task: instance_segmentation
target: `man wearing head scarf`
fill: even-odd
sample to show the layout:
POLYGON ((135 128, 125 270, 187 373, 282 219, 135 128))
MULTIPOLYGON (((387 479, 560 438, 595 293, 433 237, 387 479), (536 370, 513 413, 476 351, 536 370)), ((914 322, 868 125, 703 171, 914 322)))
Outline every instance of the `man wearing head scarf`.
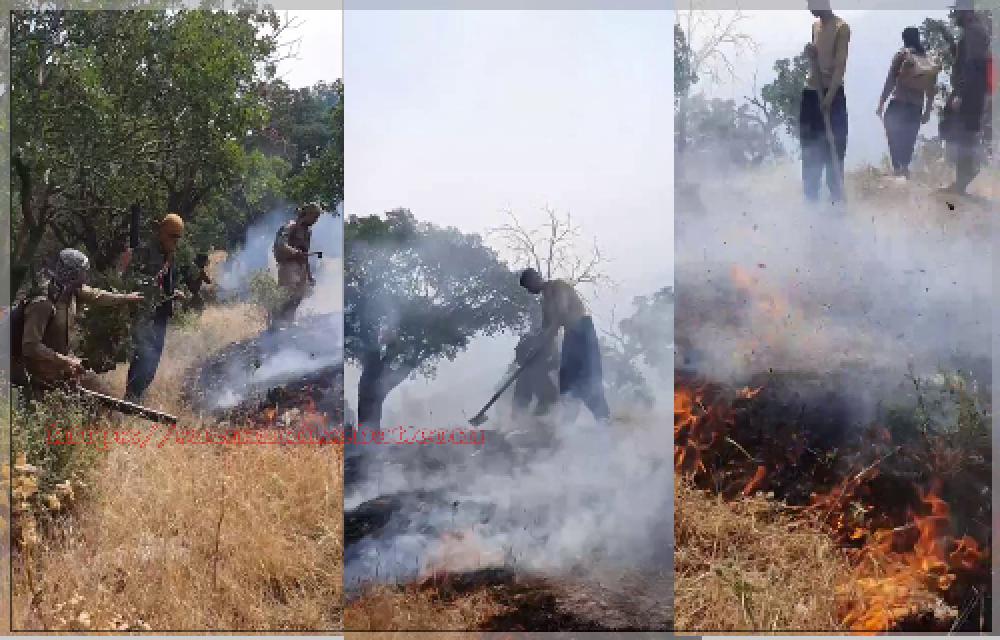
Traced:
POLYGON ((949 155, 956 166, 956 181, 944 190, 964 195, 968 187, 979 173, 982 161, 984 120, 991 118, 991 114, 987 113, 989 80, 990 32, 982 17, 973 10, 971 1, 963 0, 955 4, 953 18, 962 31, 956 47, 951 79, 952 92, 948 100, 942 124, 942 133, 948 144, 949 155))
POLYGON ((38 391, 64 382, 75 381, 92 390, 99 390, 95 374, 85 371, 82 361, 71 354, 71 339, 74 333, 76 315, 79 305, 114 306, 142 302, 143 296, 139 293, 119 294, 91 287, 86 284, 89 268, 89 259, 82 253, 74 249, 64 249, 59 254, 50 275, 46 293, 27 298, 23 304, 23 325, 20 348, 15 348, 12 360, 12 377, 16 383, 23 385, 29 384, 38 391))
POLYGON ((127 260, 130 279, 137 281, 138 287, 145 297, 145 304, 135 320, 132 335, 133 351, 128 372, 125 399, 132 402, 139 402, 154 379, 163 350, 168 325, 175 312, 174 302, 187 298, 181 290, 175 260, 176 252, 184 234, 184 222, 179 215, 172 213, 165 216, 157 226, 155 235, 147 245, 138 249, 136 255, 127 260))
POLYGON ((322 213, 322 209, 317 203, 310 203, 296 210, 296 219, 285 224, 278 231, 273 247, 273 254, 278 266, 278 283, 286 292, 287 300, 277 312, 274 319, 278 322, 291 322, 297 309, 315 281, 311 273, 308 257, 311 244, 311 229, 322 213))
POLYGON ((594 324, 581 298, 570 284, 562 280, 544 280, 537 270, 529 268, 522 272, 519 284, 533 294, 542 296, 543 325, 536 341, 537 348, 546 349, 556 337, 559 330, 563 330, 559 376, 559 391, 562 396, 571 396, 582 402, 600 423, 610 422, 610 413, 604 392, 600 347, 594 324))

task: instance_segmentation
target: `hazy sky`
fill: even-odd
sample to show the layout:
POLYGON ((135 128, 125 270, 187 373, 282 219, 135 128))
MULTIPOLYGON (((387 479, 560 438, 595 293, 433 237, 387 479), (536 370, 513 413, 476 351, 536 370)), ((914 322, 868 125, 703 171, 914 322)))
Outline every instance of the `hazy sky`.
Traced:
MULTIPOLYGON (((850 167, 867 162, 878 163, 887 150, 883 127, 874 112, 887 75, 891 58, 901 46, 901 31, 908 26, 918 26, 927 17, 947 19, 947 11, 914 11, 860 10, 838 12, 849 24, 852 32, 845 86, 849 116, 849 138, 846 165, 850 167)), ((775 60, 799 54, 810 36, 810 28, 813 18, 808 11, 782 11, 758 10, 744 12, 746 20, 740 23, 743 32, 753 37, 759 46, 757 52, 747 51, 735 58, 738 79, 734 82, 728 81, 713 90, 719 96, 741 100, 752 92, 755 71, 759 87, 774 79, 773 64, 775 60)), ((921 129, 927 137, 936 133, 936 119, 921 129)), ((712 12, 729 16, 733 12, 712 12)))
POLYGON ((609 261, 606 269, 619 283, 594 310, 613 302, 625 310, 633 297, 672 283, 672 57, 669 45, 674 17, 670 11, 349 11, 345 12, 346 158, 346 213, 365 215, 403 206, 411 209, 419 219, 481 233, 503 221, 501 210, 508 206, 525 219, 538 221, 541 207, 547 204, 560 212, 570 212, 590 237, 595 236, 609 261))
POLYGON ((278 75, 293 87, 307 87, 321 81, 329 82, 343 77, 343 13, 339 10, 303 10, 299 11, 278 11, 281 18, 290 17, 296 25, 286 32, 283 41, 288 43, 297 40, 285 53, 294 53, 295 57, 281 62, 278 67, 278 75))

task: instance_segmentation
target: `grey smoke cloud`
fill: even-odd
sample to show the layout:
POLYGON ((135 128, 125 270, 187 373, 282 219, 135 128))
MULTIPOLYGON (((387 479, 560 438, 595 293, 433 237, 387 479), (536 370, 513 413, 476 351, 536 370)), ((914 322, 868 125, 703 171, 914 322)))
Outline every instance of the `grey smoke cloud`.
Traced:
POLYGON ((812 208, 803 203, 796 167, 780 167, 767 172, 732 177, 720 188, 700 190, 708 212, 698 215, 679 207, 677 229, 677 329, 681 362, 716 380, 742 384, 752 375, 781 370, 824 375, 851 370, 858 371, 856 393, 869 386, 903 379, 911 366, 919 375, 934 375, 939 369, 975 371, 985 383, 983 365, 991 359, 990 320, 991 290, 989 222, 984 212, 958 201, 952 211, 943 199, 924 187, 883 183, 869 199, 853 198, 846 214, 826 207, 812 208))
MULTIPOLYGON (((667 410, 670 384, 657 387, 663 397, 652 411, 612 401, 612 412, 621 417, 610 430, 596 425, 585 408, 573 419, 557 416, 549 420, 514 419, 508 398, 503 398, 490 410, 484 446, 395 444, 348 445, 349 455, 364 460, 362 476, 345 487, 345 506, 348 514, 375 499, 398 501, 385 528, 347 547, 344 581, 350 589, 371 581, 408 581, 434 568, 455 571, 501 566, 560 575, 573 571, 594 572, 599 567, 640 571, 652 569, 669 570, 672 545, 672 433, 667 410)), ((433 377, 407 380, 389 395, 384 407, 382 430, 389 433, 400 426, 429 429, 470 429, 467 419, 475 414, 506 378, 518 336, 506 333, 497 336, 477 337, 451 361, 441 361, 433 377)), ((399 304, 381 294, 376 303, 390 323, 403 317, 399 304)), ((350 365, 345 371, 348 403, 356 398, 359 371, 350 365)), ((468 269, 452 256, 442 263, 459 275, 468 269)))

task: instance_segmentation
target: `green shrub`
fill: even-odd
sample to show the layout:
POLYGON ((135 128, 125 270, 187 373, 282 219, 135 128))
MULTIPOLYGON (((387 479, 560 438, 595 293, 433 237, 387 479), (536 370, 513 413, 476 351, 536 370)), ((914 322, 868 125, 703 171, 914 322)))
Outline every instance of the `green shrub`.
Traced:
POLYGON ((288 301, 290 296, 288 291, 278 283, 276 278, 267 270, 259 270, 250 277, 249 283, 250 301, 265 310, 269 319, 288 301))
MULTIPOLYGON (((94 409, 76 397, 58 392, 50 392, 38 401, 25 402, 21 390, 14 389, 17 395, 12 412, 11 449, 14 457, 23 454, 29 463, 38 469, 37 475, 39 492, 45 494, 55 490, 56 486, 68 480, 75 483, 85 479, 104 457, 106 450, 99 438, 95 444, 57 444, 58 429, 70 429, 79 434, 86 429, 97 429, 94 409)), ((77 440, 83 439, 78 435, 77 440)))
MULTIPOLYGON (((128 362, 131 354, 130 330, 135 309, 130 306, 117 306, 113 307, 89 307, 82 310, 77 321, 78 335, 79 342, 75 351, 89 369, 101 373, 114 369, 118 364, 128 362)), ((91 281, 92 285, 102 289, 119 292, 128 292, 125 280, 115 269, 95 274, 91 281)))

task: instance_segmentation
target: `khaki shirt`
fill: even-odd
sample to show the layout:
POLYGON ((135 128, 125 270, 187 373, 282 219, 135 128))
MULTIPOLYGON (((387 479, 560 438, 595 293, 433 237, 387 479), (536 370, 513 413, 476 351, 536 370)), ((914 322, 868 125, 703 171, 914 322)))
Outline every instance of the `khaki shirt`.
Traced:
POLYGON ((583 301, 570 284, 562 280, 550 280, 544 284, 542 290, 543 330, 551 330, 561 327, 567 330, 575 325, 588 314, 583 301))
POLYGON ((278 281, 282 286, 293 287, 299 287, 307 284, 310 274, 308 260, 304 261, 297 257, 300 251, 309 253, 311 242, 311 228, 294 220, 286 224, 279 233, 274 246, 274 254, 278 267, 278 281))
POLYGON ((824 91, 831 90, 835 91, 843 86, 847 60, 850 37, 850 29, 847 23, 835 16, 829 25, 825 25, 822 20, 816 20, 812 27, 812 41, 816 48, 821 79, 816 77, 815 65, 811 64, 807 80, 807 87, 817 90, 821 89, 820 80, 824 91))
POLYGON ((48 297, 39 296, 28 303, 24 312, 24 324, 22 348, 23 364, 28 373, 44 381, 55 381, 69 374, 71 361, 68 356, 74 331, 78 304, 101 306, 112 306, 126 303, 126 294, 117 294, 84 285, 68 302, 53 303, 48 297))

